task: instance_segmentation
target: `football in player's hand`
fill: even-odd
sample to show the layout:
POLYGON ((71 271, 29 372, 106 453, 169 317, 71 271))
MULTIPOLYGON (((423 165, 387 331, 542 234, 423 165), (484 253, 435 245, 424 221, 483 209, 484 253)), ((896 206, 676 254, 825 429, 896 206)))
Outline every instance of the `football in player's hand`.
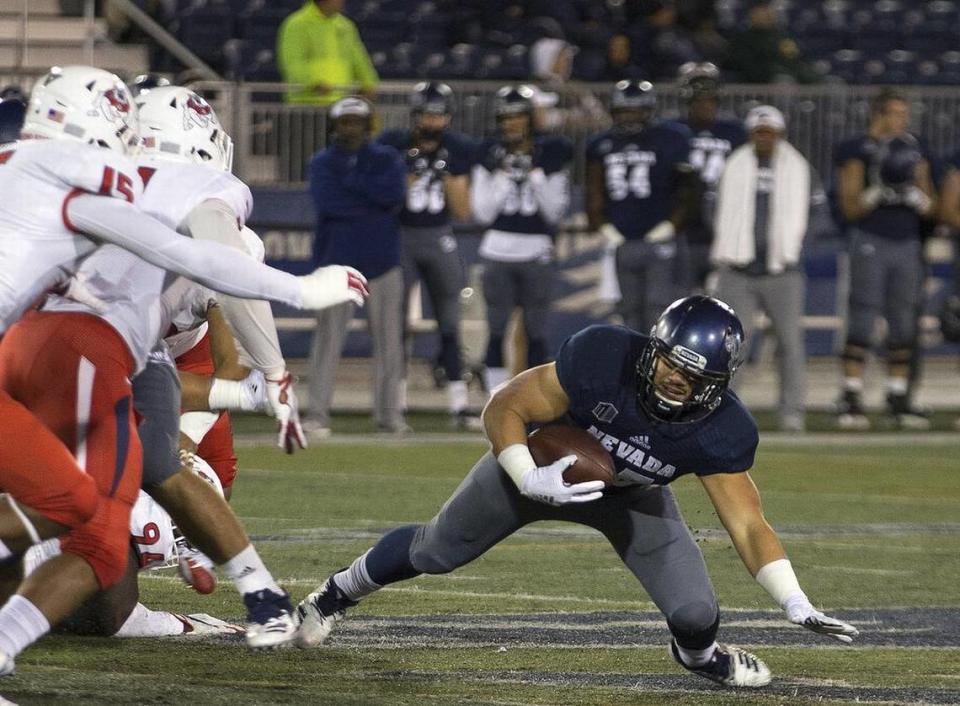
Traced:
POLYGON ((595 437, 581 428, 560 424, 550 424, 535 431, 528 437, 528 445, 534 461, 540 466, 547 466, 565 456, 576 455, 578 460, 564 471, 563 478, 567 483, 577 483, 595 480, 603 480, 608 486, 613 483, 615 476, 615 467, 611 456, 595 437))

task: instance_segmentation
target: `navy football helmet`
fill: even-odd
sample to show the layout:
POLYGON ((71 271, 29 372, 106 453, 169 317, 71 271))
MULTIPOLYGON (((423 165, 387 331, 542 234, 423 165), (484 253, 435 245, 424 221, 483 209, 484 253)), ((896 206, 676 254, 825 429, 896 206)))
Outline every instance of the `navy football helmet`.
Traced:
POLYGON ((663 313, 651 331, 650 338, 638 361, 638 400, 641 408, 656 420, 673 423, 686 423, 701 420, 716 409, 736 370, 742 362, 744 337, 743 327, 735 312, 725 303, 707 296, 695 295, 675 301, 663 313), (682 372, 692 388, 683 400, 676 399, 655 382, 658 361, 682 372))
POLYGON ((142 94, 148 93, 152 89, 171 85, 170 80, 156 73, 149 73, 136 76, 128 85, 133 96, 136 97, 142 94))
POLYGON ((614 122, 615 129, 624 132, 639 132, 649 122, 653 115, 657 105, 657 100, 654 87, 649 81, 623 80, 615 84, 610 99, 610 109, 614 122))
POLYGON ((701 96, 714 96, 720 87, 720 72, 715 64, 708 62, 687 62, 678 69, 678 81, 681 97, 687 100, 701 96))
POLYGON ((904 135, 882 145, 880 150, 879 177, 881 183, 885 186, 896 188, 903 188, 914 183, 916 166, 923 158, 916 140, 912 135, 904 135))
POLYGON ((519 86, 504 86, 497 91, 494 101, 494 111, 497 118, 509 115, 522 114, 532 115, 534 106, 533 101, 534 93, 528 86, 521 85, 519 86))
POLYGON ((19 140, 21 130, 26 114, 26 101, 18 86, 9 86, 0 91, 0 145, 19 140))
POLYGON ((441 82, 432 81, 430 82, 421 82, 415 85, 410 96, 410 106, 412 114, 428 113, 442 115, 450 115, 453 111, 453 93, 449 85, 441 82))

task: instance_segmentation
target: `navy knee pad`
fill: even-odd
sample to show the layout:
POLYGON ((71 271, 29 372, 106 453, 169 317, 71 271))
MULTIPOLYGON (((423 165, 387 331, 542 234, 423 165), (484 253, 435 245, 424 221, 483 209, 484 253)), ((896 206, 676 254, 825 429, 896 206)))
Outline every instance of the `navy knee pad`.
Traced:
POLYGON ((707 648, 715 641, 719 624, 719 611, 717 605, 703 602, 695 602, 682 605, 672 612, 667 618, 668 626, 678 645, 683 648, 693 650, 702 650, 707 648))

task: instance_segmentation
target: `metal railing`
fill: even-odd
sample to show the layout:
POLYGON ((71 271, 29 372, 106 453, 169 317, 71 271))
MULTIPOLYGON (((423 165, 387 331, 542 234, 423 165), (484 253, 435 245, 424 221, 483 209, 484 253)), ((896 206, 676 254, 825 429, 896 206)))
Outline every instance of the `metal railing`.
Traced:
MULTIPOLYGON (((326 107, 285 103, 282 96, 290 87, 284 84, 201 82, 192 85, 210 96, 237 145, 236 162, 238 175, 253 185, 303 187, 304 168, 311 155, 327 143, 326 107)), ((730 118, 742 118, 750 108, 763 103, 777 106, 786 116, 788 138, 826 179, 830 175, 833 144, 866 128, 871 98, 876 94, 877 87, 857 86, 732 85, 724 87, 721 99, 721 113, 730 118)), ((960 87, 913 87, 905 90, 912 104, 912 131, 921 136, 935 155, 948 155, 960 147, 960 87)), ((584 146, 588 135, 610 123, 602 107, 610 90, 610 85, 569 83, 558 90, 557 114, 561 132, 575 143, 574 182, 583 175, 584 146)), ((502 83, 488 82, 450 82, 456 95, 452 129, 478 139, 493 130, 493 96, 502 83)), ((380 129, 409 126, 408 96, 414 82, 387 82, 380 85, 377 106, 377 118, 380 129)), ((665 85, 658 89, 660 116, 678 118, 685 112, 677 86, 665 85)))

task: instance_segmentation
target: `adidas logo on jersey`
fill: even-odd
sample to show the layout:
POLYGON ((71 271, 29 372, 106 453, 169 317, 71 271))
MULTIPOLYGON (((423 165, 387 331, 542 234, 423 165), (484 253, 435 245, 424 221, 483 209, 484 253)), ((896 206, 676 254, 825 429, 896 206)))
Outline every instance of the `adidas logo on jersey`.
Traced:
MULTIPOLYGON (((652 482, 651 476, 656 476, 658 480, 666 481, 672 478, 676 472, 676 467, 671 464, 666 464, 652 455, 641 450, 633 445, 604 432, 591 425, 587 430, 600 442, 603 447, 613 455, 615 459, 630 465, 645 473, 639 473, 629 469, 618 469, 616 485, 625 485, 631 483, 648 484, 652 482)), ((640 446, 634 439, 638 438, 643 439, 649 444, 649 436, 640 436, 629 439, 640 446)))
POLYGON ((649 435, 635 435, 630 437, 629 441, 639 447, 645 449, 650 450, 649 435))

